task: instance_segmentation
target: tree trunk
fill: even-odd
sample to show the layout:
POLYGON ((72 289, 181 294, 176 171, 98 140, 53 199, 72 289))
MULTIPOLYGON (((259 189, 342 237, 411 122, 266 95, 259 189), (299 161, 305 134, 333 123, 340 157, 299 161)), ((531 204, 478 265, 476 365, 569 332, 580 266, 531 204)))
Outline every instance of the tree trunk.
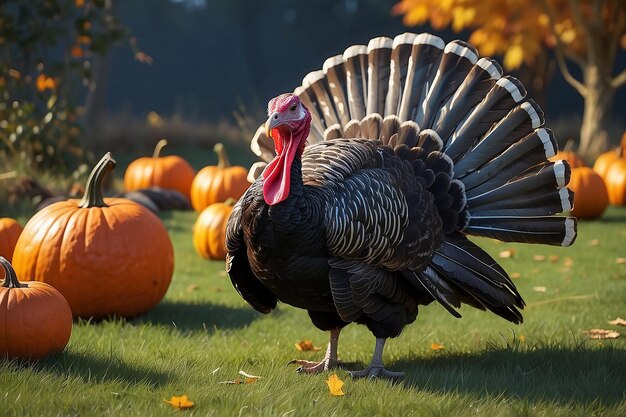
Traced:
POLYGON ((608 139, 607 125, 614 93, 614 88, 610 85, 611 77, 606 77, 598 66, 589 65, 584 70, 584 82, 586 89, 584 96, 584 108, 580 136, 579 153, 589 160, 593 160, 596 155, 606 148, 608 139))

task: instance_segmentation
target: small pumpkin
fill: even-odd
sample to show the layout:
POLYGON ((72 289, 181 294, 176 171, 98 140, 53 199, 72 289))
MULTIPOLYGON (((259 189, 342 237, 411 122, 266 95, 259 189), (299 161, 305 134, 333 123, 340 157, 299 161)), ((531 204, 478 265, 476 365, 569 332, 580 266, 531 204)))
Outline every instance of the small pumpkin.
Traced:
POLYGON ((622 206, 626 205, 626 157, 622 157, 611 163, 605 175, 605 183, 607 188, 610 204, 622 206))
POLYGON ((14 249, 19 236, 23 228, 15 219, 9 218, 0 218, 0 256, 4 256, 10 263, 12 260, 14 249))
POLYGON ((576 217, 582 219, 593 219, 601 216, 608 206, 609 202, 607 191, 603 180, 594 170, 588 167, 571 168, 571 177, 568 186, 575 194, 574 206, 570 213, 576 217))
POLYGON ((604 179, 608 170, 612 163, 619 159, 623 157, 623 147, 620 147, 615 150, 613 150, 600 154, 596 160, 593 166, 593 170, 597 173, 604 179))
POLYGON ((566 160, 569 164, 571 168, 585 167, 585 163, 583 159, 575 152, 571 150, 562 150, 557 152, 554 156, 548 159, 553 162, 560 160, 566 160))
POLYGON ((189 198, 190 196, 191 183, 193 182, 195 171, 189 163, 179 156, 172 155, 168 156, 161 156, 161 151, 167 144, 167 139, 161 139, 156 146, 152 157, 142 157, 131 162, 125 171, 124 180, 124 186, 126 191, 130 191, 157 186, 163 188, 177 190, 189 198))
POLYGON ((247 179, 247 169, 241 166, 231 166, 223 144, 217 143, 214 147, 214 151, 217 155, 219 163, 215 166, 207 166, 201 169, 195 177, 191 186, 191 202, 194 209, 199 212, 214 203, 223 202, 229 198, 238 199, 243 195, 250 185, 247 179))
POLYGON ((113 169, 115 162, 108 152, 94 168, 89 177, 82 200, 72 199, 51 204, 35 214, 25 226, 16 246, 13 265, 18 275, 27 279, 46 282, 61 292, 67 300, 74 316, 101 318, 113 315, 127 317, 143 313, 158 303, 168 289, 173 273, 173 247, 167 231, 158 217, 141 205, 124 198, 102 198, 102 179, 113 169))
POLYGON ((225 259, 226 255, 225 241, 227 221, 233 209, 234 200, 230 199, 223 203, 215 203, 210 205, 200 213, 193 227, 193 243, 197 253, 204 258, 218 260, 225 259))
POLYGON ((52 353, 62 351, 69 341, 72 327, 72 314, 66 299, 55 289, 46 283, 34 281, 20 282, 13 268, 8 260, 0 255, 0 263, 4 271, 4 281, 0 288, 0 348, 0 357, 17 358, 26 360, 42 358, 52 353))

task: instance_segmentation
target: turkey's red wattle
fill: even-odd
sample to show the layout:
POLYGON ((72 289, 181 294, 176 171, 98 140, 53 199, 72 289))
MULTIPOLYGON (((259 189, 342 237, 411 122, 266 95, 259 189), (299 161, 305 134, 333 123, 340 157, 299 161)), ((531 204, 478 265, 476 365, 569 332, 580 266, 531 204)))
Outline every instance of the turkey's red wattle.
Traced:
POLYGON ((281 137, 280 141, 283 145, 281 151, 268 165, 263 173, 264 182, 263 187, 264 200, 269 205, 275 205, 285 200, 289 195, 290 187, 291 167, 299 148, 299 141, 292 136, 287 140, 281 137))

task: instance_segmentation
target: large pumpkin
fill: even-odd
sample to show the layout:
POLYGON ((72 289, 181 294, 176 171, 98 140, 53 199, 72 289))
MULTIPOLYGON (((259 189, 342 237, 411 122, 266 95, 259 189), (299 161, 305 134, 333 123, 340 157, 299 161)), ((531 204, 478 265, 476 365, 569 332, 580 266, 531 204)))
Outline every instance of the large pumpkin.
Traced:
POLYGON ((215 166, 208 166, 201 169, 195 177, 191 186, 191 202, 194 209, 199 212, 212 204, 225 201, 229 198, 238 199, 243 195, 250 185, 247 179, 248 170, 241 166, 231 166, 223 145, 219 143, 215 145, 214 150, 218 157, 218 164, 215 166))
POLYGON ((218 260, 225 259, 226 255, 225 241, 227 221, 233 209, 233 200, 229 198, 228 202, 211 204, 201 212, 193 227, 193 244, 198 254, 205 258, 218 260))
POLYGON ((64 349, 70 338, 72 326, 72 315, 69 305, 62 295, 50 285, 40 282, 19 282, 14 270, 11 265, 4 257, 0 256, 0 263, 4 271, 4 282, 0 287, 0 353, 0 357, 16 358, 28 360, 41 358, 64 349))
POLYGON ((595 171, 588 167, 571 168, 571 177, 568 186, 575 194, 574 205, 571 214, 581 219, 593 219, 601 216, 607 207, 609 203, 607 191, 603 179, 595 171))
POLYGON ((34 215, 24 228, 16 246, 13 265, 18 275, 26 279, 46 282, 56 288, 65 296, 75 316, 100 318, 112 315, 128 317, 143 313, 158 303, 167 291, 173 272, 173 248, 167 231, 159 219, 145 207, 124 198, 103 198, 101 188, 102 179, 116 164, 108 152, 96 166, 89 177, 83 199, 58 202, 46 207, 34 215))
POLYGON ((13 252, 19 236, 22 230, 22 226, 14 219, 10 218, 0 218, 0 256, 4 256, 10 263, 12 260, 13 252))
POLYGON ((604 178, 608 193, 610 203, 614 205, 618 205, 622 206, 626 205, 626 157, 622 157, 613 162, 609 167, 604 178))
POLYGON ((568 151, 563 150, 558 152, 553 156, 549 158, 549 160, 555 162, 559 160, 566 160, 569 164, 571 168, 576 168, 585 166, 584 160, 575 152, 570 150, 568 151))
POLYGON ((189 198, 191 185, 194 178, 195 172, 189 163, 179 156, 160 156, 162 150, 167 144, 167 140, 162 139, 157 143, 152 157, 142 157, 131 162, 126 170, 124 177, 124 186, 126 191, 130 191, 157 186, 163 188, 177 190, 189 198))

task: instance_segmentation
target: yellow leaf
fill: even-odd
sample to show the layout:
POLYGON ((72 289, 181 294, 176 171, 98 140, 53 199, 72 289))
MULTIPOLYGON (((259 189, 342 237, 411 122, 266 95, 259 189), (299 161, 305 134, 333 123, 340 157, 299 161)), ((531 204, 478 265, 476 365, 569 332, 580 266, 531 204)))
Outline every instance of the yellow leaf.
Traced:
POLYGON ((535 255, 534 254, 533 259, 538 262, 542 262, 545 261, 546 257, 543 255, 535 255))
POLYGON ((188 396, 187 395, 183 395, 181 396, 173 396, 172 395, 171 400, 164 400, 166 403, 171 404, 174 408, 181 409, 185 409, 193 407, 196 404, 193 402, 188 400, 188 396))
POLYGON ((499 257, 503 259, 507 258, 511 258, 514 256, 515 252, 513 249, 509 250, 502 251, 499 253, 499 257))
POLYGON ((521 45, 511 45, 506 52, 504 58, 504 65, 506 69, 511 70, 519 68, 522 64, 524 59, 524 51, 521 45))
POLYGON ((443 350, 445 349, 444 345, 433 342, 431 345, 431 350, 440 351, 438 350, 443 350))
POLYGON ((345 395, 345 394, 342 389, 344 382, 340 380, 336 373, 332 373, 326 381, 327 384, 331 395, 334 396, 341 396, 345 395))
POLYGON ((310 340, 302 340, 302 341, 295 343, 295 348, 299 351, 318 351, 322 349, 314 346, 312 341, 310 340))
POLYGON ((526 337, 524 335, 520 335, 519 334, 518 339, 521 343, 525 343, 526 337))
POLYGON ((514 272, 510 274, 510 278, 515 279, 520 279, 522 277, 521 273, 517 272, 514 272))
POLYGON ((535 286, 537 287, 533 287, 533 291, 543 293, 545 293, 547 289, 546 288, 545 286, 535 286))
POLYGON ((619 264, 626 264, 626 258, 625 258, 620 257, 616 258, 616 263, 619 264))
POLYGON ((611 330, 597 329, 592 329, 590 330, 582 332, 589 337, 591 339, 615 339, 619 337, 620 333, 616 331, 611 330))

